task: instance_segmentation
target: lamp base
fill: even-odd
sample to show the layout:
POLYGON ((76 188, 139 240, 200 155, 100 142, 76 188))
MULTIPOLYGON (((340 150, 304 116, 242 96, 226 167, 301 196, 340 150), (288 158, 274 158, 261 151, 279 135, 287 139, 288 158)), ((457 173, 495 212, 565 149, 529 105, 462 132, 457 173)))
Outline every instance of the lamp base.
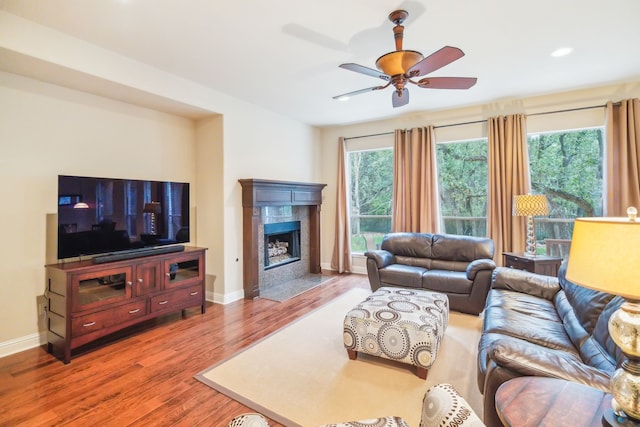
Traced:
POLYGON ((607 409, 603 415, 602 420, 602 425, 605 427, 640 427, 640 422, 634 420, 630 418, 616 415, 612 409, 607 409))
POLYGON ((527 216, 527 230, 526 249, 526 253, 531 256, 535 256, 537 252, 536 243, 535 232, 535 228, 534 221, 532 216, 527 216))

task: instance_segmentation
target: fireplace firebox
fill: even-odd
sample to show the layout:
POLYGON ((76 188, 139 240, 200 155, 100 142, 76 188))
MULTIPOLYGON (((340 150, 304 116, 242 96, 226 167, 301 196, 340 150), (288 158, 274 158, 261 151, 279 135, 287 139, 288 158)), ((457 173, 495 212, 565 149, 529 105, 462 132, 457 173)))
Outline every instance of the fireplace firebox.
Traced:
POLYGON ((264 263, 265 270, 300 260, 300 221, 290 221, 288 222, 272 223, 264 224, 264 246, 265 250, 264 263))

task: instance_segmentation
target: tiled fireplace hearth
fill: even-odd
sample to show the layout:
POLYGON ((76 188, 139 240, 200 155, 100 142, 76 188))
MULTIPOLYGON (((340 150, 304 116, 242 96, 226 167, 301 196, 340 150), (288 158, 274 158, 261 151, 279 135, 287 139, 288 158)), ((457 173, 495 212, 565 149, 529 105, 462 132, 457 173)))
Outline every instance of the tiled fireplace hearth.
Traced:
POLYGON ((243 220, 243 282, 245 298, 255 298, 270 287, 309 274, 320 274, 320 207, 322 200, 322 190, 327 184, 320 184, 251 179, 238 180, 242 186, 243 220))

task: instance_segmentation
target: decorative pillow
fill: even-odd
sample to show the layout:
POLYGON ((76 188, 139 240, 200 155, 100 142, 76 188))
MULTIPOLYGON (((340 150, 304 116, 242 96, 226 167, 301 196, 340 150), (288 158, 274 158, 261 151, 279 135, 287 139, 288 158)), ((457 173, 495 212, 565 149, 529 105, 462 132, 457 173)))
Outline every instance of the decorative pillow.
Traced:
POLYGON ((235 417, 229 422, 228 427, 269 427, 269 425, 266 418, 259 414, 255 413, 246 413, 235 417))
POLYGON ((393 416, 389 416, 389 417, 370 419, 358 421, 353 421, 335 424, 329 424, 318 427, 409 427, 405 420, 399 417, 393 416))
POLYGON ((430 388, 426 393, 424 397, 420 427, 432 427, 436 426, 441 427, 484 427, 483 423, 470 406, 450 384, 439 384, 430 388))

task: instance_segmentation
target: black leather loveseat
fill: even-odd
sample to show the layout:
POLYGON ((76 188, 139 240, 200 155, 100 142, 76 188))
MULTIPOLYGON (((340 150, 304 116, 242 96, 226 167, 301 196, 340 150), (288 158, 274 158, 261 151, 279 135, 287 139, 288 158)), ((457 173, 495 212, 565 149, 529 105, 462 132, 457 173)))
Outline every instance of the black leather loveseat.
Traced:
POLYGON ((608 328, 609 317, 623 302, 622 298, 575 285, 566 279, 566 261, 561 267, 557 278, 501 267, 495 269, 492 280, 492 289, 487 298, 478 356, 478 386, 484 397, 484 421, 487 426, 501 426, 495 410, 495 393, 500 385, 512 378, 520 376, 540 376, 558 378, 585 384, 607 392, 609 388, 610 377, 624 356, 609 337, 608 328))
POLYGON ((491 282, 491 273, 496 266, 493 260, 494 246, 492 239, 457 235, 418 233, 403 233, 388 233, 383 239, 379 250, 364 252, 367 259, 367 271, 371 287, 374 291, 382 286, 391 286, 426 289, 448 294, 450 309, 476 315, 483 310, 491 282))

